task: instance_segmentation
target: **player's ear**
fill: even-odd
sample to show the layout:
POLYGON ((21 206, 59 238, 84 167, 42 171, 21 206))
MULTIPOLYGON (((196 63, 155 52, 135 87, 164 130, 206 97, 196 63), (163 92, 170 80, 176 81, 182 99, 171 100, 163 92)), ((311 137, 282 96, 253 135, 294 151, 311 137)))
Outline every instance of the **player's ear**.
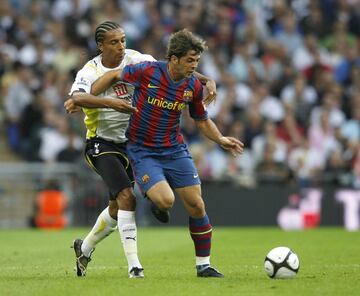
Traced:
POLYGON ((103 52, 103 44, 102 43, 98 43, 97 46, 99 51, 102 52, 103 52))
POLYGON ((171 62, 176 64, 176 62, 177 64, 179 60, 178 57, 177 57, 174 55, 172 55, 170 59, 171 62))

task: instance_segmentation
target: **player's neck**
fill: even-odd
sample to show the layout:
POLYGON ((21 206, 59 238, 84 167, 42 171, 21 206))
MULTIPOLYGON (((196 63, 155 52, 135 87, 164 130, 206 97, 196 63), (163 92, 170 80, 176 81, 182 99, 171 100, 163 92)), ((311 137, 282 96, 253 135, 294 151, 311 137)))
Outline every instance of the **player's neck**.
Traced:
POLYGON ((183 76, 177 73, 176 72, 173 67, 172 67, 170 63, 168 63, 167 67, 169 74, 170 78, 175 82, 178 82, 184 78, 183 76))
POLYGON ((103 55, 101 61, 102 65, 107 68, 115 68, 119 66, 121 62, 121 60, 116 60, 111 57, 108 57, 103 55))

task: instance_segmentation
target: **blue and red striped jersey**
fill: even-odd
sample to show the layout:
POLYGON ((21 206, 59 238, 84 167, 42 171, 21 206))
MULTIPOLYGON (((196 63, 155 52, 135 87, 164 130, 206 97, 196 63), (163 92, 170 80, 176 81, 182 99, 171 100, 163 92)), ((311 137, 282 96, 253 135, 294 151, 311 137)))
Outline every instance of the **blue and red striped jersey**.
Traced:
POLYGON ((124 68, 122 72, 121 79, 125 82, 132 84, 135 88, 133 96, 133 104, 139 111, 133 114, 130 119, 129 127, 126 134, 130 143, 134 143, 150 147, 159 148, 172 147, 177 145, 183 143, 183 138, 179 131, 180 129, 180 119, 182 110, 188 105, 191 118, 198 120, 204 120, 209 117, 202 102, 203 96, 203 87, 199 79, 193 75, 189 78, 185 78, 175 83, 170 76, 167 67, 167 62, 161 61, 155 62, 145 62, 133 65, 129 65, 124 68))

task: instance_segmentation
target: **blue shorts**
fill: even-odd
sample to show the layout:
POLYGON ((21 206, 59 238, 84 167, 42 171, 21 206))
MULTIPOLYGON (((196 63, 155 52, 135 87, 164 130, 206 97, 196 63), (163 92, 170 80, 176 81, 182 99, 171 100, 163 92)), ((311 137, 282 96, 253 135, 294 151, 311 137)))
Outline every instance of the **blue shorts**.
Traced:
POLYGON ((127 144, 127 153, 133 169, 135 180, 138 184, 142 192, 145 193, 153 186, 160 181, 166 180, 172 189, 202 184, 201 183, 199 176, 191 155, 186 144, 182 144, 175 147, 162 149, 150 148, 134 144, 127 144))

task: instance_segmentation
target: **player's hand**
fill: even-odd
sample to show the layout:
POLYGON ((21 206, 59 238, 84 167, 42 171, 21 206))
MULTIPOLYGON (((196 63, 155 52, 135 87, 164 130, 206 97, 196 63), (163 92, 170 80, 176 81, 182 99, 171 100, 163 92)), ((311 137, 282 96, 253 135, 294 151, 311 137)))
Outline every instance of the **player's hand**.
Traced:
POLYGON ((227 150, 235 157, 243 152, 244 144, 240 141, 237 139, 233 137, 221 137, 220 140, 220 146, 226 150, 227 150))
POLYGON ((111 108, 119 112, 130 114, 135 113, 133 112, 138 112, 138 109, 135 107, 133 107, 131 101, 122 99, 112 99, 111 102, 111 108))
POLYGON ((216 88, 216 82, 213 80, 208 80, 206 83, 206 87, 208 95, 206 97, 203 101, 206 107, 207 106, 211 103, 216 101, 216 93, 217 95, 216 88))
POLYGON ((80 106, 79 108, 75 103, 75 102, 73 98, 71 98, 67 99, 64 103, 64 106, 66 110, 66 112, 70 114, 78 112, 80 110, 80 106))

